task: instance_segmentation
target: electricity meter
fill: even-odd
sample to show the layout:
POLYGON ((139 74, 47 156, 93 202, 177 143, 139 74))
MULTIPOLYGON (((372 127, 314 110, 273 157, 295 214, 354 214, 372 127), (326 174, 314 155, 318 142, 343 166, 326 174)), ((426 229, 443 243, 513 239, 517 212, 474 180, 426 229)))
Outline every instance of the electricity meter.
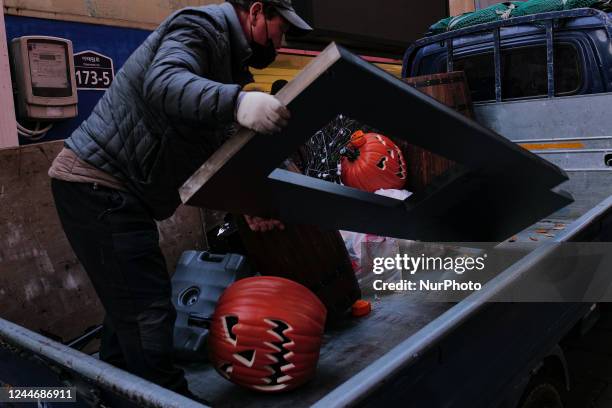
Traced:
POLYGON ((15 76, 17 97, 16 104, 18 116, 28 120, 52 121, 76 117, 78 101, 74 69, 72 42, 66 39, 43 36, 23 36, 12 40, 11 45, 13 67, 15 76))

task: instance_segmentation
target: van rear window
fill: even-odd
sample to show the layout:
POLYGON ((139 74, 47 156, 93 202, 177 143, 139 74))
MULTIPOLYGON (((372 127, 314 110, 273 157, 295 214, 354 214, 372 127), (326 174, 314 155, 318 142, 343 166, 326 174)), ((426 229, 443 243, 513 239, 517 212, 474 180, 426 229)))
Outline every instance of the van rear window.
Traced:
MULTIPOLYGON (((530 46, 511 49, 502 49, 502 99, 509 99, 535 97, 547 95, 546 46, 530 46)), ((495 81, 493 52, 456 58, 453 69, 465 71, 472 94, 473 102, 495 100, 495 81)), ((581 85, 582 77, 580 59, 576 48, 568 43, 555 46, 555 89, 556 95, 570 95, 578 92, 581 85)))

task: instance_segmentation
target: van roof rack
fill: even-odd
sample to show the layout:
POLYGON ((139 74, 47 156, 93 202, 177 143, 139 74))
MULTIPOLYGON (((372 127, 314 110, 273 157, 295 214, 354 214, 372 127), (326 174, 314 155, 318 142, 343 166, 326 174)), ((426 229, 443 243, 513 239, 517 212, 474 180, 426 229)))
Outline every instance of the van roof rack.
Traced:
POLYGON ((412 44, 407 50, 404 56, 404 62, 402 72, 402 77, 409 76, 408 68, 410 59, 420 48, 436 43, 445 44, 447 51, 447 72, 452 72, 454 68, 454 38, 480 33, 493 33, 495 80, 495 101, 500 103, 502 99, 501 78, 501 29, 519 25, 542 24, 546 31, 547 65, 548 97, 553 98, 555 94, 554 69, 554 55, 553 50, 555 21, 563 19, 585 17, 594 17, 599 19, 606 31, 609 40, 612 39, 612 20, 608 14, 601 10, 590 8, 581 8, 572 10, 549 12, 511 18, 504 20, 481 24, 447 32, 423 38, 412 44))

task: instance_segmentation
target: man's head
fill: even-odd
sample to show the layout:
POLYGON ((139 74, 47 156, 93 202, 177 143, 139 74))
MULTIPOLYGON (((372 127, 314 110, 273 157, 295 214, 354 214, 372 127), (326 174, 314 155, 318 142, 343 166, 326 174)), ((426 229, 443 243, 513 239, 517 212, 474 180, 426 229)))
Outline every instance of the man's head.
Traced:
POLYGON ((281 47, 285 33, 289 30, 290 26, 288 22, 279 14, 273 6, 261 1, 230 1, 235 7, 237 11, 245 34, 249 42, 265 46, 270 40, 276 49, 281 47))
POLYGON ((268 46, 270 41, 275 49, 281 48, 285 33, 290 32, 294 35, 304 34, 313 29, 298 16, 292 6, 291 0, 261 0, 257 1, 249 0, 227 0, 234 5, 238 13, 243 29, 248 40, 251 44, 255 43, 264 46, 268 46))

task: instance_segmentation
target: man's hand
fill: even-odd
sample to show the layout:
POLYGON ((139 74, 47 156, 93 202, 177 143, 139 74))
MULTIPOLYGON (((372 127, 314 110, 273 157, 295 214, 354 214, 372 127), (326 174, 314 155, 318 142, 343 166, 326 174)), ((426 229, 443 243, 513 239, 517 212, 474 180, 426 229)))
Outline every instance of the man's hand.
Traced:
POLYGON ((236 114, 236 118, 239 124, 256 132, 265 134, 278 133, 283 127, 287 126, 290 114, 287 108, 273 96, 262 92, 244 92, 240 95, 236 114))
POLYGON ((269 219, 265 219, 260 217, 256 217, 245 215, 244 217, 251 230, 255 232, 267 232, 272 230, 276 228, 280 230, 284 230, 285 228, 284 224, 277 220, 269 219))

